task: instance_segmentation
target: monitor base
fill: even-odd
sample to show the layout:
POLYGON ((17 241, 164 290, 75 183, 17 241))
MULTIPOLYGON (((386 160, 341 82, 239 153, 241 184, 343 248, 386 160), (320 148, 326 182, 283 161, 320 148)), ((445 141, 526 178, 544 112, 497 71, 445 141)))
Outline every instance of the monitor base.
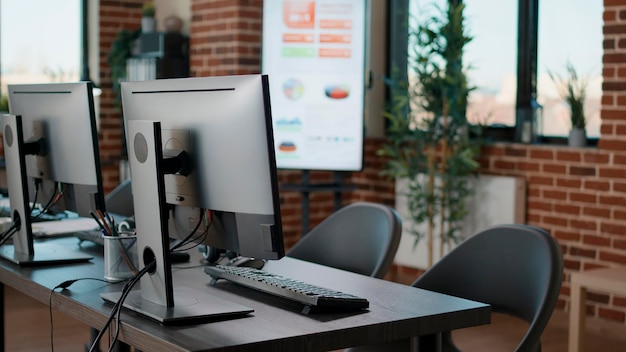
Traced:
MULTIPOLYGON (((167 307, 146 300, 141 297, 141 290, 131 291, 123 303, 123 307, 129 309, 165 325, 174 324, 196 323, 218 318, 244 316, 254 311, 252 308, 246 307, 230 301, 198 291, 188 287, 176 287, 174 290, 174 298, 177 306, 172 307, 167 307)), ((115 304, 121 298, 121 292, 101 293, 101 298, 107 302, 115 304)))
POLYGON ((34 243, 34 254, 30 255, 25 253, 15 252, 14 246, 6 244, 0 247, 0 257, 7 260, 22 266, 40 266, 77 263, 90 261, 94 257, 80 252, 70 250, 60 245, 49 243, 34 243))

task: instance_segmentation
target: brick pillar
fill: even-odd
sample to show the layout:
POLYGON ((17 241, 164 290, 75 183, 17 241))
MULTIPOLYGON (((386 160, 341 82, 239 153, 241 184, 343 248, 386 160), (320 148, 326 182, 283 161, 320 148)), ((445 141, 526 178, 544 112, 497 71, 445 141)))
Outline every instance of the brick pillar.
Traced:
POLYGON ((626 68, 624 64, 626 60, 626 32, 625 28, 626 18, 625 0, 613 0, 605 1, 604 20, 604 34, 603 47, 604 51, 603 62, 603 82, 601 139, 598 148, 616 151, 626 151, 626 68))
POLYGON ((123 29, 133 31, 141 27, 141 11, 143 0, 132 0, 114 1, 100 0, 99 4, 100 52, 99 62, 100 72, 100 84, 102 91, 100 98, 100 119, 99 134, 100 152, 103 174, 103 179, 105 192, 111 191, 119 182, 119 161, 122 155, 122 118, 120 107, 116 105, 112 85, 110 70, 107 59, 113 42, 118 32, 123 29))
POLYGON ((232 1, 214 0, 192 0, 190 32, 190 75, 194 77, 245 74, 259 73, 261 60, 262 0, 236 0, 232 1))

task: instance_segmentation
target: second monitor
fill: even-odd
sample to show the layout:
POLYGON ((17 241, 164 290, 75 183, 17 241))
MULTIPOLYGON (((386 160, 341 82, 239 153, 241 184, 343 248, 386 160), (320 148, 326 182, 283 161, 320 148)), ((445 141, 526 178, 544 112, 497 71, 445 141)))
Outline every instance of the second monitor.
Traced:
MULTIPOLYGON (((131 175, 139 253, 142 268, 156 260, 155 272, 141 278, 141 308, 131 302, 137 300, 130 297, 127 307, 136 310, 164 323, 185 318, 178 315, 176 299, 201 302, 205 298, 191 297, 184 298, 172 283, 171 266, 168 259, 169 247, 169 229, 176 214, 190 214, 182 222, 185 228, 194 228, 207 233, 192 240, 251 257, 267 259, 280 259, 284 254, 268 84, 268 77, 264 75, 244 75, 238 76, 177 79, 122 83, 122 98, 126 137, 131 175), (156 303, 155 311, 146 312, 141 310, 156 303), (167 313, 161 314, 163 306, 167 313)), ((222 304, 209 304, 206 315, 214 314, 211 309, 222 304)), ((247 313, 246 309, 235 307, 233 314, 247 313)), ((105 300, 117 301, 118 295, 106 295, 105 300)), ((204 307, 185 310, 199 313, 204 307)), ((219 311, 220 315, 230 313, 219 311)))
POLYGON ((4 149, 14 234, 6 232, 0 241, 13 240, 13 244, 5 244, 0 249, 0 256, 22 265, 37 265, 90 260, 91 257, 74 251, 68 251, 49 243, 34 245, 31 222, 50 213, 60 213, 68 210, 87 217, 91 210, 105 210, 92 86, 86 82, 8 85, 10 113, 2 118, 2 131, 4 135, 4 149), (47 205, 37 213, 31 204, 40 202, 47 205))

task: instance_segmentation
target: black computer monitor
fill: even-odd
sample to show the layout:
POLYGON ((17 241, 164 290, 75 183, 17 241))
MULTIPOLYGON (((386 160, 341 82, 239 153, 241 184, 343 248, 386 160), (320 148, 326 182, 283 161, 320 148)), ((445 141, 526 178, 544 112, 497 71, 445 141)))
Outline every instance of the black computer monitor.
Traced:
POLYGON ((4 148, 9 196, 13 221, 17 226, 12 245, 6 244, 0 248, 0 256, 23 265, 52 264, 90 260, 89 256, 47 243, 34 245, 31 223, 32 211, 30 203, 35 201, 49 205, 47 212, 70 211, 85 217, 93 210, 105 211, 103 187, 101 177, 98 142, 93 98, 92 84, 88 82, 8 85, 10 115, 5 115, 2 120, 2 131, 4 135, 4 148))
MULTIPOLYGON (((156 272, 141 278, 140 298, 129 296, 125 302, 126 306, 164 323, 205 316, 248 313, 251 309, 223 302, 212 302, 217 297, 207 297, 201 293, 173 286, 169 258, 169 225, 192 230, 208 211, 211 222, 208 234, 200 240, 206 244, 255 258, 280 259, 284 253, 268 83, 267 75, 243 75, 237 76, 176 79, 122 83, 122 103, 131 176, 138 248, 141 269, 156 257, 156 272), (182 309, 178 309, 173 297, 184 302, 182 309), (188 307, 189 302, 199 302, 195 307, 188 307), (178 214, 189 214, 182 221, 178 214), (150 312, 151 304, 156 304, 155 310, 150 312)), ((105 300, 116 301, 120 296, 116 294, 102 296, 105 300)))

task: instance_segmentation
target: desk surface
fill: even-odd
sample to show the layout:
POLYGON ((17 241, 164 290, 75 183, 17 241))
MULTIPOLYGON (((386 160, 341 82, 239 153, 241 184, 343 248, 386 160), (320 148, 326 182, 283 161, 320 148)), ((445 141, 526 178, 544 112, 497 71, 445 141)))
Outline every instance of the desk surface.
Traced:
MULTIPOLYGON (((200 266, 193 267, 195 262, 174 267, 173 274, 175 285, 184 285, 253 308, 254 312, 248 316, 194 325, 176 326, 163 326, 128 311, 122 314, 123 327, 119 339, 144 351, 321 351, 437 333, 444 331, 490 323, 490 309, 487 305, 347 272, 286 257, 278 261, 270 261, 264 269, 272 272, 365 297, 370 301, 370 310, 365 312, 304 315, 300 313, 301 307, 288 301, 222 281, 215 286, 209 286, 209 278, 200 266)), ((103 270, 101 247, 83 243, 82 251, 93 254, 95 258, 89 263, 33 268, 17 266, 4 260, 0 261, 0 281, 48 305, 51 288, 66 280, 81 278, 102 278, 103 270)), ((92 280, 75 282, 69 289, 53 295, 52 306, 88 325, 99 329, 106 322, 110 309, 99 297, 100 292, 120 291, 120 285, 112 285, 92 280)), ((74 249, 79 241, 74 238, 54 240, 74 249)))

